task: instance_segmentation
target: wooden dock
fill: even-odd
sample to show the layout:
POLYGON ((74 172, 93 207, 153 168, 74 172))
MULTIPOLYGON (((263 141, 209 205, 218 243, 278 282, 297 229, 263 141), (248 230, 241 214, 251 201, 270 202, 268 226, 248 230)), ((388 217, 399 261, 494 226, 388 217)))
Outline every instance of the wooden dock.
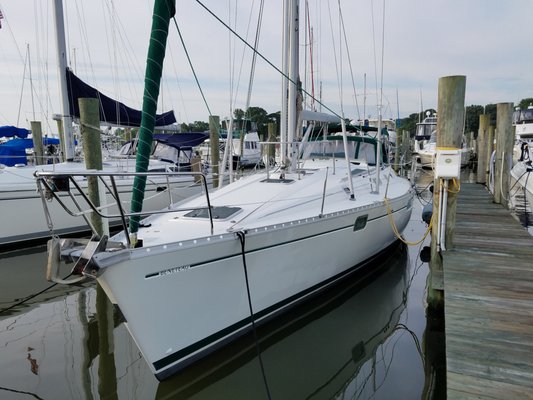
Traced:
POLYGON ((493 203, 492 196, 483 185, 463 183, 458 198, 453 250, 443 252, 447 378, 447 399, 533 399, 533 238, 505 208, 498 204, 493 203))

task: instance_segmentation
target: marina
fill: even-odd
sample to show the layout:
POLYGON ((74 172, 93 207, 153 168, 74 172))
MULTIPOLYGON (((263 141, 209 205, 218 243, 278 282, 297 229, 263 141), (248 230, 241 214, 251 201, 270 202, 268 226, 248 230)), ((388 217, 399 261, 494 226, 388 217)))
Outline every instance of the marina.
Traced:
MULTIPOLYGON (((55 32, 57 60, 51 63, 47 54, 38 54, 40 90, 33 88, 29 43, 24 61, 17 123, 0 126, 0 274, 0 399, 372 399, 533 399, 533 229, 532 220, 533 98, 512 84, 498 96, 521 101, 467 106, 471 93, 480 98, 479 68, 465 69, 468 75, 440 76, 431 108, 413 104, 414 79, 405 75, 407 60, 394 63, 412 103, 401 119, 398 85, 394 115, 384 82, 400 77, 385 62, 385 3, 367 10, 372 18, 345 25, 344 15, 353 5, 285 0, 269 8, 229 1, 226 9, 199 1, 185 7, 173 0, 153 0, 142 13, 130 4, 127 31, 114 4, 103 4, 100 31, 84 32, 82 69, 76 65, 73 7, 62 0, 52 0, 51 6, 35 10, 35 33, 41 31, 40 19, 55 32), (109 53, 99 64, 113 64, 113 74, 96 72, 88 37, 107 44, 109 53), (356 93, 355 67, 362 61, 375 72, 375 97, 367 92, 366 71, 356 71, 364 80, 363 94, 356 93), (31 88, 32 118, 20 123, 27 66, 31 88), (374 24, 374 12, 382 13, 381 57, 374 24), (40 111, 44 124, 37 120, 33 95, 49 99, 40 111), (142 49, 144 65, 130 77, 137 61, 128 57, 142 49), (189 120, 187 107, 201 108, 201 119, 189 120), (48 74, 56 79, 58 92, 51 96, 48 74), (360 47, 371 35, 375 51, 360 47), (321 21, 328 12, 331 36, 321 21), (181 106, 174 111, 174 95, 179 92, 181 106), (242 23, 245 12, 249 18, 245 36, 242 23), (188 97, 193 82, 197 97, 188 97), (131 78, 130 94, 122 89, 131 78), (351 51, 359 60, 352 64, 351 51)), ((9 30, 21 57, 16 37, 1 8, 0 35, 9 30)), ((426 71, 434 57, 425 47, 426 71)), ((76 7, 77 19, 85 21, 86 12, 76 7)))
MULTIPOLYGON (((357 398, 388 398, 399 393, 405 398, 419 398, 426 389, 425 382, 444 378, 433 375, 439 370, 438 359, 423 360, 423 347, 430 333, 426 332, 424 297, 428 265, 420 260, 419 254, 422 244, 410 248, 398 242, 373 262, 365 272, 357 274, 311 301, 262 327, 257 332, 265 366, 265 375, 273 398, 329 398, 342 395, 357 398)), ((80 288, 60 285, 0 315, 0 344, 2 348, 0 383, 0 397, 16 393, 30 393, 43 398, 99 398, 110 397, 134 399, 156 398, 227 399, 256 397, 265 392, 253 337, 249 334, 165 382, 158 382, 149 369, 118 315, 113 318, 111 357, 99 346, 96 306, 98 293, 93 284, 86 284, 80 288)), ((5 308, 50 285, 44 278, 46 250, 43 246, 27 251, 4 253, 0 261, 2 273, 15 268, 22 274, 6 274, 16 280, 7 283, 11 291, 2 291, 1 308, 5 308)), ((409 240, 419 239, 427 228, 415 210, 405 232, 409 240)), ((415 208, 421 212, 421 203, 417 201, 415 208)))

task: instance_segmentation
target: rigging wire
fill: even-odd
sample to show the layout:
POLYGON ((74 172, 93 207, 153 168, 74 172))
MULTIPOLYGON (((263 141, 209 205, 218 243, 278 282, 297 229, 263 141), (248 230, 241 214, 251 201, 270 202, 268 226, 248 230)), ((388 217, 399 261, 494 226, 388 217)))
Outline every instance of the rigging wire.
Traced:
POLYGON ((335 39, 333 29, 333 24, 332 20, 331 9, 329 1, 328 2, 328 11, 330 26, 331 38, 333 45, 332 44, 333 55, 335 67, 337 82, 339 86, 339 98, 341 109, 341 114, 344 115, 343 109, 342 92, 341 75, 340 77, 341 72, 339 70, 339 66, 337 60, 337 52, 335 44, 335 39))
MULTIPOLYGON (((246 104, 245 109, 247 113, 250 105, 253 84, 255 73, 255 69, 257 58, 257 54, 254 50, 252 57, 251 69, 250 72, 248 90, 246 104)), ((256 31, 254 46, 254 49, 258 50, 260 34, 262 25, 263 12, 264 8, 264 0, 261 0, 260 5, 257 24, 256 31)))
MULTIPOLYGON (((298 83, 294 81, 277 67, 257 50, 244 39, 234 30, 223 21, 200 0, 195 1, 203 8, 213 17, 227 29, 228 29, 240 40, 248 47, 253 51, 264 61, 277 72, 281 74, 284 77, 291 83, 298 86, 298 83)), ((323 103, 318 99, 310 94, 309 92, 302 88, 301 91, 309 96, 319 104, 326 109, 331 113, 341 119, 341 115, 334 111, 323 103)))
MULTIPOLYGON (((340 12, 340 21, 343 33, 347 56, 348 58, 348 64, 350 69, 350 73, 352 85, 353 93, 355 101, 357 115, 359 120, 361 120, 360 110, 358 102, 356 89, 352 64, 346 33, 344 21, 343 14, 344 13, 340 12)), ((340 0, 338 0, 338 5, 340 11, 341 9, 340 0)))
POLYGON ((190 66, 196 82, 202 97, 205 105, 211 118, 212 114, 202 89, 194 68, 191 61, 188 51, 183 38, 180 30, 175 16, 173 16, 173 20, 179 36, 188 61, 190 66))

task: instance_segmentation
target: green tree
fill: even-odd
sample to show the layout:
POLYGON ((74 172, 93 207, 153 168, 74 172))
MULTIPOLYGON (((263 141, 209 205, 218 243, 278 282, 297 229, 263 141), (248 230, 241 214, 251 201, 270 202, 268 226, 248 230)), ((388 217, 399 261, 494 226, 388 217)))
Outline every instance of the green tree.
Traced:
POLYGON ((256 123, 258 131, 259 137, 265 138, 267 134, 268 130, 268 126, 267 125, 269 121, 267 111, 260 107, 249 107, 246 113, 246 117, 250 119, 251 121, 256 123))
POLYGON ((496 122, 497 108, 496 104, 488 104, 485 106, 485 110, 484 113, 490 115, 490 125, 495 126, 496 126, 496 122))
POLYGON ((195 122, 189 124, 185 123, 181 123, 181 131, 184 132, 205 132, 209 130, 209 126, 208 122, 200 121, 193 121, 195 122))
POLYGON ((238 108, 234 110, 234 116, 235 120, 242 120, 244 118, 245 112, 241 109, 238 108))
POLYGON ((474 132, 474 138, 477 138, 477 133, 479 129, 479 115, 483 114, 484 110, 483 106, 479 105, 471 105, 466 107, 465 114, 465 133, 474 132))
POLYGON ((520 106, 520 109, 527 109, 530 105, 533 106, 533 98, 524 98, 526 99, 522 99, 518 105, 519 108, 520 106))

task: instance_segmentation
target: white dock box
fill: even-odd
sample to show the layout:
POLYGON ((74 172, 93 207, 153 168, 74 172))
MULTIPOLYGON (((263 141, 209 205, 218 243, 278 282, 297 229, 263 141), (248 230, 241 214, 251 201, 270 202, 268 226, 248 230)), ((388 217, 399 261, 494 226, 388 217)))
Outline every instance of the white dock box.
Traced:
POLYGON ((436 149, 435 170, 435 177, 438 178, 450 179, 455 178, 460 179, 461 155, 461 149, 436 149))

